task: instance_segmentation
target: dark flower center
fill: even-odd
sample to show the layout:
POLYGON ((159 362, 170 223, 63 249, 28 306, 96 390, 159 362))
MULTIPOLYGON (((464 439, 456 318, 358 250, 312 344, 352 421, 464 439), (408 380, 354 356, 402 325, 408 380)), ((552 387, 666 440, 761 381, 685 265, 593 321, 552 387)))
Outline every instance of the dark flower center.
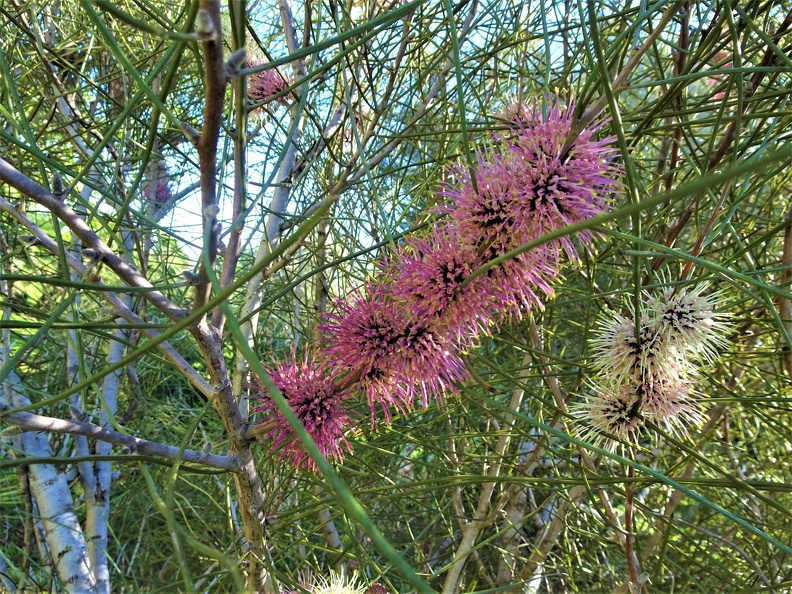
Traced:
POLYGON ((305 425, 320 425, 328 419, 332 414, 337 401, 336 397, 334 393, 329 393, 323 389, 319 389, 312 397, 308 399, 299 406, 295 413, 305 425))
POLYGON ((375 349, 387 349, 395 345, 399 339, 399 335, 392 325, 382 320, 372 319, 369 323, 361 328, 362 332, 362 337, 375 349))
POLYGON ((616 426, 623 423, 630 423, 639 418, 642 401, 641 397, 633 399, 617 399, 610 403, 610 416, 614 417, 611 426, 616 426))
POLYGON ((478 194, 482 201, 477 203, 472 214, 476 221, 480 223, 482 227, 489 228, 503 227, 512 225, 514 220, 505 205, 501 197, 493 195, 486 189, 478 194))
POLYGON ((445 262, 440 265, 441 281, 448 291, 451 292, 457 289, 467 277, 467 267, 456 259, 449 262, 445 262))
POLYGON ((555 170, 547 173, 539 175, 528 188, 528 202, 529 210, 533 212, 550 208, 554 208, 562 215, 565 211, 560 199, 564 195, 565 191, 561 172, 555 170))
POLYGON ((674 328, 678 330, 695 330, 697 326, 698 321, 692 313, 691 308, 688 306, 678 303, 666 311, 662 317, 663 321, 669 324, 674 328))

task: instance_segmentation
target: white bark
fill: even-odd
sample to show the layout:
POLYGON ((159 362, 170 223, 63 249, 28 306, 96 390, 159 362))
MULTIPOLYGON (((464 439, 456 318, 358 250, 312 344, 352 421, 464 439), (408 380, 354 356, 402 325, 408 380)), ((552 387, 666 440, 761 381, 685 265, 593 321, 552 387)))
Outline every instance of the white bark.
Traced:
MULTIPOLYGON (((97 580, 97 587, 99 594, 110 594, 110 580, 107 554, 108 544, 108 524, 110 508, 110 496, 112 467, 110 461, 96 461, 93 470, 94 477, 89 489, 86 489, 88 500, 86 519, 86 532, 90 537, 88 544, 88 552, 97 580)), ((119 387, 124 369, 120 368, 104 377, 102 388, 102 400, 99 404, 99 418, 102 427, 110 428, 110 417, 115 415, 117 408, 119 387)), ((124 344, 127 339, 127 333, 121 327, 113 331, 113 339, 108 346, 106 361, 108 366, 112 366, 123 357, 125 348, 124 344)), ((112 444, 99 440, 95 447, 97 456, 112 454, 112 444)), ((132 238, 128 232, 124 232, 123 238, 128 250, 132 249, 132 238)), ((120 300, 131 309, 133 300, 127 295, 121 295, 120 300)), ((124 320, 120 318, 116 321, 123 326, 124 320)))
MULTIPOLYGON (((82 530, 74 510, 73 500, 64 475, 48 464, 33 464, 27 468, 28 486, 36 503, 53 565, 64 591, 91 594, 95 592, 95 580, 88 562, 86 545, 82 530)), ((15 447, 29 457, 52 457, 52 450, 46 434, 41 432, 26 432, 13 438, 15 447)), ((19 389, 22 381, 13 369, 5 379, 0 396, 0 405, 25 406, 31 403, 19 389)), ((4 331, 0 359, 0 366, 6 364, 10 357, 10 343, 8 333, 4 331)), ((8 285, 4 281, 1 286, 4 297, 10 294, 8 285)), ((7 318, 9 313, 7 309, 2 317, 7 318)))
MULTIPOLYGON (((99 594, 109 594, 110 590, 109 568, 107 556, 108 538, 108 524, 110 505, 110 493, 112 468, 110 461, 97 461, 94 466, 94 479, 89 497, 90 503, 87 507, 86 522, 86 532, 90 537, 88 547, 89 556, 96 575, 99 594)), ((124 370, 120 368, 104 378, 102 389, 103 401, 99 414, 103 428, 110 424, 108 411, 114 415, 116 411, 120 381, 120 376, 124 370)), ((124 330, 116 329, 113 334, 115 340, 108 345, 107 364, 111 365, 117 362, 124 354, 124 330)), ((112 454, 112 444, 99 440, 95 446, 97 456, 112 454)))
MULTIPOLYGON (((97 593, 95 577, 91 570, 85 539, 75 511, 70 490, 63 474, 59 473, 52 464, 34 464, 29 467, 29 480, 31 493, 36 501, 43 524, 52 562, 54 566, 63 591, 76 594, 93 594, 97 593)), ((15 438, 15 445, 29 457, 49 457, 53 455, 46 434, 38 432, 25 432, 15 438)), ((6 397, 13 407, 26 406, 31 402, 16 388, 22 383, 16 373, 12 370, 7 379, 5 387, 6 397)))

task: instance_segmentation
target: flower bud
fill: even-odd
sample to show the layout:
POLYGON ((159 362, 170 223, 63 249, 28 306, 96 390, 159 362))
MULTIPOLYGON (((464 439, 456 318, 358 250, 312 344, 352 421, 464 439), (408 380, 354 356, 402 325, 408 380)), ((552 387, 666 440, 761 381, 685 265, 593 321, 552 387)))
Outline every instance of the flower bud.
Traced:
POLYGON ((182 270, 182 274, 186 281, 187 286, 194 286, 198 284, 199 280, 199 276, 195 273, 189 270, 185 269, 186 270, 182 270))
POLYGON ((59 173, 55 172, 52 176, 51 181, 51 187, 53 195, 60 200, 62 200, 64 195, 64 186, 62 177, 59 173))
POLYGON ((196 34, 203 40, 213 40, 216 36, 216 32, 213 20, 209 12, 202 8, 199 9, 196 17, 195 30, 196 34))
POLYGON ((228 58, 226 62, 226 72, 229 77, 234 77, 239 76, 239 71, 247 59, 247 54, 246 49, 242 48, 232 53, 228 58))

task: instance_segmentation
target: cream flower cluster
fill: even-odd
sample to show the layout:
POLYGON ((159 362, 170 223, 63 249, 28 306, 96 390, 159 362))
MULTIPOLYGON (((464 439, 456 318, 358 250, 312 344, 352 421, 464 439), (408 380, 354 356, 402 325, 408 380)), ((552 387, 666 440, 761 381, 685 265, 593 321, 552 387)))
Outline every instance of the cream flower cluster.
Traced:
POLYGON ((625 316, 614 312, 604 321, 591 343, 593 348, 594 396, 579 406, 577 414, 589 422, 581 432, 581 438, 614 452, 622 442, 636 444, 648 420, 669 433, 685 434, 688 427, 700 424, 703 419, 702 407, 694 397, 693 388, 701 364, 715 362, 718 351, 728 345, 726 336, 730 329, 727 314, 715 311, 721 296, 717 293, 704 295, 708 285, 701 284, 691 287, 666 287, 658 294, 642 293, 639 327, 635 325, 635 315, 625 316))
MULTIPOLYGON (((311 594, 388 594, 388 590, 378 583, 373 583, 367 587, 358 585, 358 577, 354 574, 347 576, 343 570, 338 573, 331 570, 329 577, 319 576, 312 580, 313 584, 306 584, 305 587, 311 594)), ((282 594, 298 594, 293 591, 286 591, 282 594)))

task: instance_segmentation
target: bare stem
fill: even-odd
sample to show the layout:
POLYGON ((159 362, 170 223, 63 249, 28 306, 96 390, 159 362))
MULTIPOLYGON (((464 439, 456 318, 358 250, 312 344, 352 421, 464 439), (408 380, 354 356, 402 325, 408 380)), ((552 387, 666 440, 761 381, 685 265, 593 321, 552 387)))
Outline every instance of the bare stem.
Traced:
POLYGON ((235 472, 239 470, 239 462, 233 457, 210 454, 206 455, 199 451, 185 450, 180 455, 178 447, 137 438, 131 435, 125 434, 85 421, 66 420, 34 414, 27 412, 18 412, 3 415, 0 411, 0 419, 8 424, 19 427, 27 431, 48 432, 82 436, 126 448, 131 452, 161 457, 170 460, 180 459, 184 461, 222 470, 235 472))
POLYGON ((199 158, 204 242, 198 284, 195 290, 193 309, 197 310, 207 302, 211 288, 207 267, 213 270, 215 265, 219 238, 217 195, 217 147, 223 114, 225 89, 228 78, 226 72, 223 54, 222 23, 220 13, 220 0, 200 0, 199 11, 208 16, 211 22, 214 34, 207 34, 202 42, 204 70, 205 96, 202 128, 197 148, 199 158))

